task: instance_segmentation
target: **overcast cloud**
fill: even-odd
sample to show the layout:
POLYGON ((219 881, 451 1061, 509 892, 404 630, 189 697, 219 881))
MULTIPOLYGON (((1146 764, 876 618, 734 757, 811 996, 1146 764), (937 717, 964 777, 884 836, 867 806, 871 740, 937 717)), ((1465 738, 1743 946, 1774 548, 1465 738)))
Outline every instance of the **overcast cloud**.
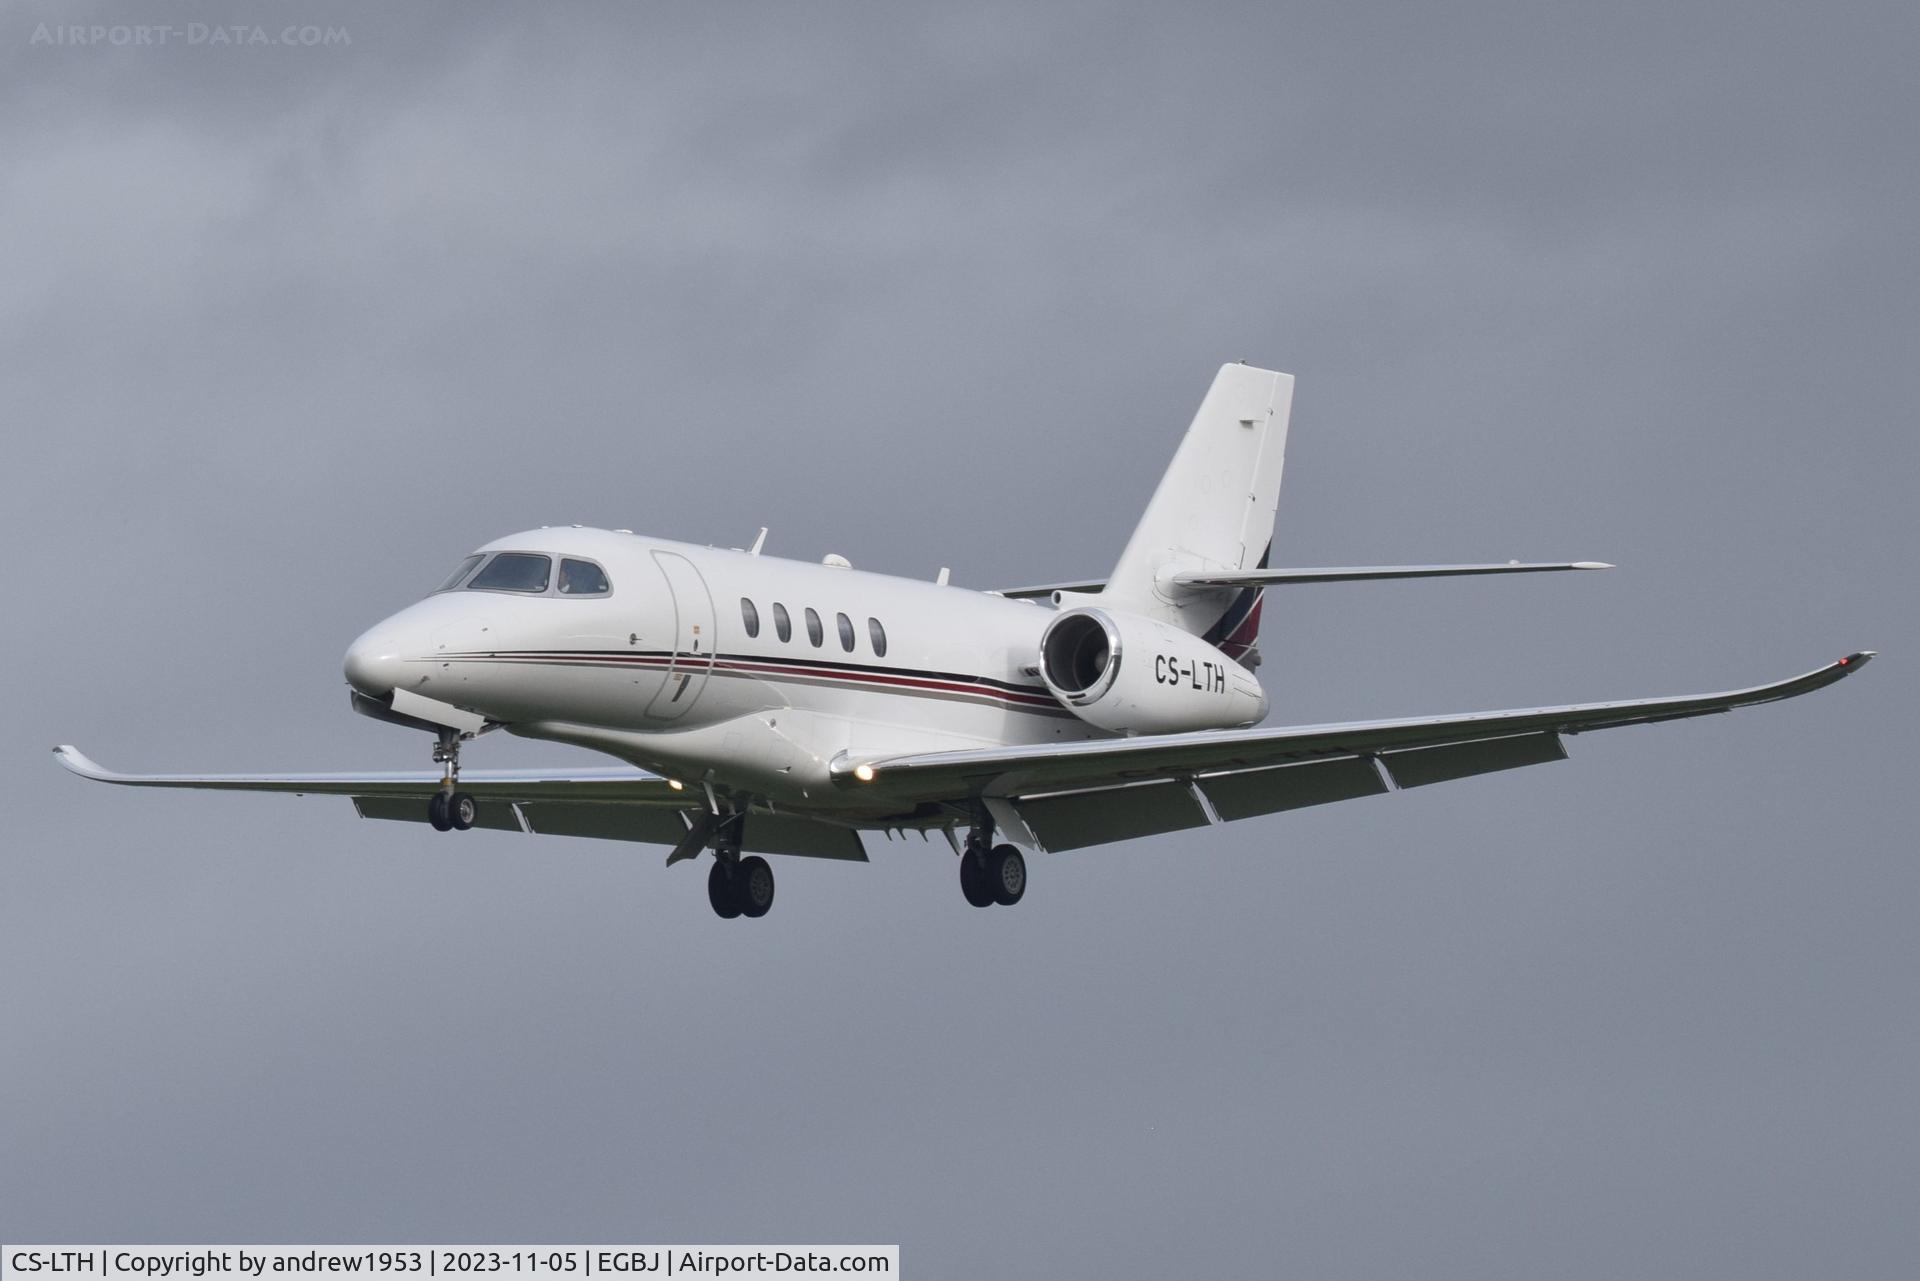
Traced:
MULTIPOLYGON (((911 1276, 1907 1277, 1920 1253, 1914 721, 1918 298, 1913 5, 1375 6, 361 5, 302 0, 277 6, 9 4, 0 23, 0 523, 11 551, 0 907, 0 1239, 898 1241, 911 1276), (1106 571, 1218 364, 1242 357, 1300 380, 1274 559, 1290 565, 1595 557, 1621 569, 1560 579, 1301 587, 1268 602, 1263 673, 1281 723, 1714 690, 1792 674, 1865 646, 1886 657, 1831 692, 1727 717, 1574 739, 1568 764, 1035 861, 1018 910, 972 911, 941 848, 878 843, 871 868, 783 862, 778 909, 753 925, 712 918, 701 877, 650 848, 361 822, 342 801, 107 791, 60 772, 56 741, 132 769, 425 767, 426 740, 349 713, 338 664, 354 634, 429 589, 473 544, 536 524, 584 522, 736 546, 771 525, 768 551, 991 587, 1106 571), (41 22, 342 27, 349 44, 264 48, 36 43, 41 22)), ((572 759, 555 747, 487 738, 473 766, 572 759)))

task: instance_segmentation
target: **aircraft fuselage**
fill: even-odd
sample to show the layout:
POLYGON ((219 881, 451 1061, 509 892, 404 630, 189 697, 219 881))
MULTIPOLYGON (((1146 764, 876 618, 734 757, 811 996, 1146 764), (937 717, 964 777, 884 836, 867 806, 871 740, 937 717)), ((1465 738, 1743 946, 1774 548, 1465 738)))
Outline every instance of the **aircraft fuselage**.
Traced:
MULTIPOLYGON (((542 590, 454 587, 434 593, 375 625, 353 643, 344 661, 349 684, 370 700, 415 696, 469 712, 526 737, 578 743, 689 782, 710 781, 802 807, 830 796, 841 810, 846 800, 828 779, 834 757, 1107 737, 1057 702, 1036 673, 1040 636, 1054 612, 1031 603, 939 584, 598 529, 549 527, 498 539, 476 553, 512 552, 547 558, 542 590), (585 594, 560 591, 560 567, 573 561, 602 570, 605 590, 585 594)), ((1222 676, 1194 673, 1195 698, 1208 697, 1222 676)))

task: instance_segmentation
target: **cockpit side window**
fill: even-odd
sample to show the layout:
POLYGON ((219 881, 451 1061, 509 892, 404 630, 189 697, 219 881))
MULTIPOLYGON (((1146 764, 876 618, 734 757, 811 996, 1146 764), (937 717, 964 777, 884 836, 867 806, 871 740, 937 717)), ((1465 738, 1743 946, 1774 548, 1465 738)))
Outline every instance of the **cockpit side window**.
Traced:
POLYGON ((502 552, 494 556, 467 584, 468 590, 494 590, 533 593, 546 591, 551 567, 551 559, 544 555, 515 552, 502 552))
POLYGON ((474 554, 465 558, 451 575, 435 590, 441 592, 452 590, 485 558, 483 554, 474 554))
POLYGON ((603 595, 611 591, 607 576, 600 566, 591 562, 569 558, 562 558, 558 586, 559 593, 573 595, 603 595))

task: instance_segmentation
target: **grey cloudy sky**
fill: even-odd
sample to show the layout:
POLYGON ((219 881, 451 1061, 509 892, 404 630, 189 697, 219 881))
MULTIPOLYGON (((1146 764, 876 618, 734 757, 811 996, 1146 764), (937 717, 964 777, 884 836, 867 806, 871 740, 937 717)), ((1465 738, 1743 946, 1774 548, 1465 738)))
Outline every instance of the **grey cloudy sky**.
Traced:
MULTIPOLYGON (((1920 1248, 1915 811, 1914 405, 1920 397, 1912 5, 983 6, 347 5, 7 7, 0 25, 0 365, 7 426, 0 517, 11 555, 0 913, 0 1239, 899 1241, 912 1276, 1908 1277, 1920 1248), (1238 357, 1300 379, 1275 559, 1293 565, 1590 556, 1623 568, 1564 580, 1300 588, 1268 603, 1264 674, 1282 722, 1714 690, 1802 671, 1857 646, 1887 655, 1857 681, 1777 708, 1576 739, 1570 764, 1039 860, 1018 911, 971 911, 937 849, 879 845, 871 868, 783 863, 778 910, 752 927, 711 917, 699 875, 647 848, 363 823, 340 801, 109 792, 61 774, 45 749, 69 740, 124 768, 421 767, 425 741, 347 712, 338 659, 357 631, 426 590, 474 543, 535 524, 589 522, 734 545, 770 524, 769 550, 987 586, 1105 572, 1218 363, 1238 357), (317 49, 36 45, 39 22, 219 22, 344 26, 351 44, 317 49)), ((487 739, 473 765, 554 759, 558 749, 487 739)))

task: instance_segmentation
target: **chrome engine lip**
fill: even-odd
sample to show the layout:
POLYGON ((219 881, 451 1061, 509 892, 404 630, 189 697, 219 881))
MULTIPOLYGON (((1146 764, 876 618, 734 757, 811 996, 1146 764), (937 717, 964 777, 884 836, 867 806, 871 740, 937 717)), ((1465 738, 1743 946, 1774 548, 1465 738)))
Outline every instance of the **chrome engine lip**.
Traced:
POLYGON ((1108 612, 1092 607, 1079 607, 1060 614, 1049 623, 1041 638, 1040 673, 1043 682, 1056 699, 1070 706, 1083 707, 1093 705, 1112 688, 1121 669, 1123 650, 1119 631, 1108 612), (1068 691, 1055 683, 1048 660, 1048 650, 1056 629, 1079 617, 1090 618, 1101 627, 1108 645, 1108 660, 1099 678, 1082 690, 1068 691))

